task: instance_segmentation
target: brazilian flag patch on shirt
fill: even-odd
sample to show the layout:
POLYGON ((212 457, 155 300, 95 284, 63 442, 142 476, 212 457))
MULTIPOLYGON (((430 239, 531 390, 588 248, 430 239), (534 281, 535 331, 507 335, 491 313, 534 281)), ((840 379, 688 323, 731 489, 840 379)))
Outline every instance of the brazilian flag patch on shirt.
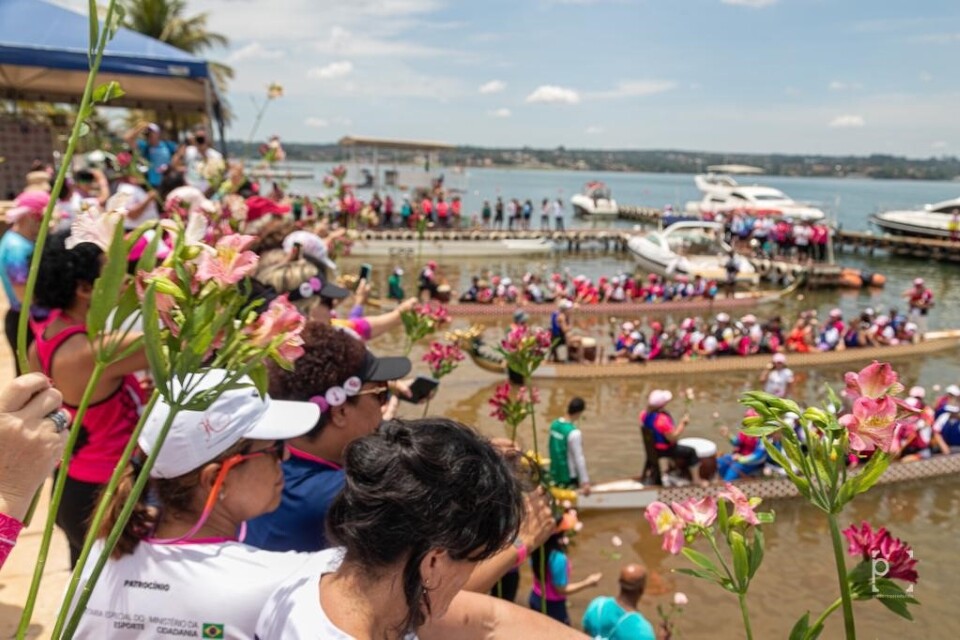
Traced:
POLYGON ((212 623, 203 623, 202 628, 202 638, 207 639, 221 639, 225 637, 224 624, 212 623))

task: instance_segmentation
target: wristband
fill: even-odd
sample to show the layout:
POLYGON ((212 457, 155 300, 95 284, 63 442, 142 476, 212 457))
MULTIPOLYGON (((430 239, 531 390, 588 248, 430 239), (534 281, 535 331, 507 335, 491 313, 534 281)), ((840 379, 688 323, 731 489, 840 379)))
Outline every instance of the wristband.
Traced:
POLYGON ((520 540, 518 539, 514 541, 514 546, 516 550, 517 554, 517 559, 515 565, 517 568, 523 565, 527 558, 528 554, 528 550, 525 544, 520 540))

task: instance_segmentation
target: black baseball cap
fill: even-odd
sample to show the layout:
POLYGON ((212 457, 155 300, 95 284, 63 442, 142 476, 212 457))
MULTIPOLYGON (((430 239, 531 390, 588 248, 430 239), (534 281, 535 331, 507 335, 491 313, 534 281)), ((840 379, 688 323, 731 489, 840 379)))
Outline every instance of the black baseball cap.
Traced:
POLYGON ((358 375, 363 382, 386 382, 400 379, 408 375, 412 369, 412 364, 409 358, 402 356, 380 357, 376 356, 368 349, 366 353, 358 375))

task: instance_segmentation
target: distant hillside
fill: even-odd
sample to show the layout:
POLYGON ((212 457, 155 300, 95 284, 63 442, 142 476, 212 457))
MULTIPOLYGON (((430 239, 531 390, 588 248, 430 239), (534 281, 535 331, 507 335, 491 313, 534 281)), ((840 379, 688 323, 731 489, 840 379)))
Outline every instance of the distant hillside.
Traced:
MULTIPOLYGON (((960 159, 953 157, 915 159, 886 155, 854 156, 817 156, 770 154, 748 154, 655 150, 601 150, 557 148, 553 149, 465 147, 440 154, 441 162, 448 165, 509 168, 563 169, 589 171, 634 171, 664 173, 697 173, 714 164, 745 164, 763 168, 766 175, 835 177, 856 176, 883 179, 952 180, 960 178, 960 159)), ((347 161, 350 157, 349 151, 334 144, 307 144, 283 142, 289 160, 324 162, 347 161)), ((412 162, 417 160, 417 153, 388 151, 381 154, 382 162, 412 162)), ((232 155, 244 155, 244 142, 230 141, 227 148, 232 155)))

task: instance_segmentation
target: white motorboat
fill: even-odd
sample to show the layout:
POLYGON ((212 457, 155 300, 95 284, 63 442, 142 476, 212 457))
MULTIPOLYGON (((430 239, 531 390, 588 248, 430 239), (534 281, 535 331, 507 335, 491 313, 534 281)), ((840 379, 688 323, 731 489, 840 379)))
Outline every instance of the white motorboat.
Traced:
POLYGON ((951 223, 956 226, 956 231, 960 233, 960 197, 934 204, 929 204, 918 210, 897 210, 878 213, 871 217, 871 222, 885 232, 896 235, 904 235, 948 239, 951 235, 951 223), (955 211, 959 214, 956 220, 952 218, 955 211))
POLYGON ((703 199, 698 202, 687 202, 686 211, 700 216, 707 215, 728 214, 740 212, 756 216, 771 216, 813 221, 825 218, 825 214, 821 209, 806 203, 798 203, 778 189, 756 185, 739 185, 726 188, 717 183, 709 190, 705 192, 703 199))
MULTIPOLYGON (((632 236, 628 241, 628 249, 641 268, 653 273, 671 278, 680 276, 691 277, 698 275, 707 280, 723 281, 726 277, 725 267, 732 249, 723 239, 723 225, 715 222, 697 221, 676 222, 662 231, 632 236)), ((736 255, 739 271, 738 280, 756 283, 758 278, 755 268, 745 257, 736 255)))
POLYGON ((610 217, 617 216, 619 212, 618 204, 611 196, 609 188, 603 182, 595 181, 586 184, 582 193, 571 196, 571 203, 576 215, 584 217, 610 217))

